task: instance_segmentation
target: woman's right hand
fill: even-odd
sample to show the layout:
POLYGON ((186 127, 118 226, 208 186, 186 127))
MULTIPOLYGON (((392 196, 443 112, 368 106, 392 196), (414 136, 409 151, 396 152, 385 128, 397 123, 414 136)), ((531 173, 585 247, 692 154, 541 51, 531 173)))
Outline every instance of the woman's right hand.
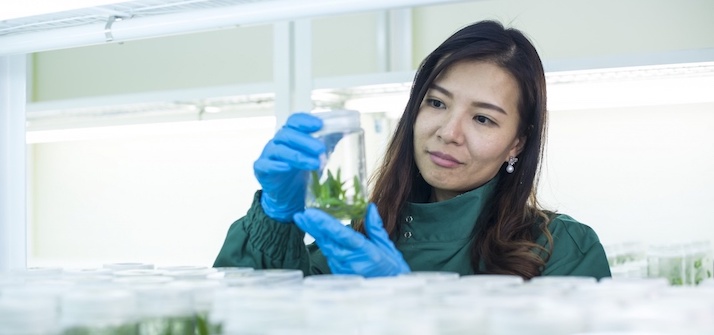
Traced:
POLYGON ((259 158, 254 164, 254 173, 262 188, 261 204, 266 214, 277 221, 290 222, 294 214, 304 210, 307 178, 308 171, 320 169, 320 155, 325 152, 325 146, 322 141, 312 137, 310 134, 322 128, 322 120, 310 114, 304 113, 295 113, 290 116, 285 124, 265 146, 259 158))

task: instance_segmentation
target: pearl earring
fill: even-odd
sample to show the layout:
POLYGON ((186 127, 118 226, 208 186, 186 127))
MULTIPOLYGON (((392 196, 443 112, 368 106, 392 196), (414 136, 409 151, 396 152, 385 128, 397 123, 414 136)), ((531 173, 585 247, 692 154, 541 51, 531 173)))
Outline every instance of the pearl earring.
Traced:
POLYGON ((506 172, 511 173, 513 173, 515 169, 514 166, 514 165, 518 160, 518 158, 516 157, 511 156, 510 158, 509 156, 508 164, 506 168, 506 172))

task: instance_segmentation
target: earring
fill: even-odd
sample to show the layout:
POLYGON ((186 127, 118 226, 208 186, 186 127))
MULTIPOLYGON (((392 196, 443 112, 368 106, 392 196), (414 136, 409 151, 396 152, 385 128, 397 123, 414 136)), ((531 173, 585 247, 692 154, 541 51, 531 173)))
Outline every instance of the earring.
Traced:
POLYGON ((515 169, 514 166, 514 165, 518 160, 518 158, 516 157, 511 156, 510 158, 509 156, 508 164, 506 168, 506 172, 511 173, 513 173, 515 169))

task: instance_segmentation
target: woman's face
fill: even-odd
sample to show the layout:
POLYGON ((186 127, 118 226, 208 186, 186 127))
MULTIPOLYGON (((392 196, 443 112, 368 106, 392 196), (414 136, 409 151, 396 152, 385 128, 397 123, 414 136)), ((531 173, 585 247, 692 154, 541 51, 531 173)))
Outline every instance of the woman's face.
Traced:
POLYGON ((519 102, 519 89, 516 81, 509 72, 492 63, 480 61, 463 61, 454 64, 438 76, 427 92, 421 104, 414 127, 415 158, 417 167, 425 181, 433 187, 432 200, 439 201, 450 199, 461 193, 475 189, 493 178, 510 156, 516 157, 523 146, 525 138, 519 138, 517 134, 520 118, 517 107, 519 102))

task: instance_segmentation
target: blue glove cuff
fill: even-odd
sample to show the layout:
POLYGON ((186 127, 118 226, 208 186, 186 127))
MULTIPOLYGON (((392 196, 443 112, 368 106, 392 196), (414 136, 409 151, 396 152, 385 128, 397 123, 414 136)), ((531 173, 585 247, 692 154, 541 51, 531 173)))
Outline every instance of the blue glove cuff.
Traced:
POLYGON ((282 223, 289 223, 293 221, 292 218, 294 214, 305 208, 291 208, 287 207, 281 208, 275 200, 271 199, 268 193, 262 192, 260 202, 264 212, 269 217, 273 219, 282 223))

